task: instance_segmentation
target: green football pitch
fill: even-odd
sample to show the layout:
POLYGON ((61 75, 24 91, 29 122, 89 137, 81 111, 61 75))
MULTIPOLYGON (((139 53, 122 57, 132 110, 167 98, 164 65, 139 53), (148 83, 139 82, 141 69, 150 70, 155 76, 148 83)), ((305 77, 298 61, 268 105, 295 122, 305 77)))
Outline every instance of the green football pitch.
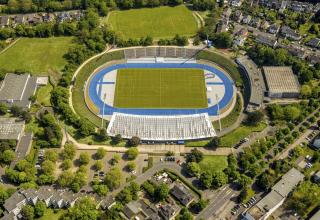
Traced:
POLYGON ((149 69, 145 68, 135 69, 127 68, 129 69, 119 69, 117 72, 116 88, 114 102, 114 107, 125 108, 168 108, 172 109, 187 108, 207 108, 207 100, 205 82, 203 70, 199 69, 169 69, 155 68, 149 69))
POLYGON ((107 20, 107 24, 121 36, 125 39, 132 38, 138 38, 145 37, 149 35, 156 39, 163 38, 169 38, 173 37, 177 34, 185 36, 191 36, 196 34, 197 28, 197 23, 195 18, 192 14, 192 12, 182 5, 174 7, 162 6, 164 7, 151 8, 135 9, 119 11, 112 11, 109 16, 107 20))

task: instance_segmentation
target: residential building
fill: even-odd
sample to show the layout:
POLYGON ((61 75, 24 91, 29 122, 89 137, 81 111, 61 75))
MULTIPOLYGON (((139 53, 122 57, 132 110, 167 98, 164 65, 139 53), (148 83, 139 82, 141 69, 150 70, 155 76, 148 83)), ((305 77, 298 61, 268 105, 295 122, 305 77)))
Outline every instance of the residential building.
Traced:
POLYGON ((174 186, 170 191, 170 192, 182 205, 187 206, 194 200, 194 197, 190 190, 181 183, 178 183, 174 185, 174 186))
POLYGON ((319 137, 315 138, 315 139, 312 144, 312 147, 316 149, 316 150, 320 150, 320 137, 319 137))
POLYGON ((174 206, 170 204, 165 204, 160 207, 159 213, 160 215, 163 219, 164 220, 170 220, 174 219, 177 215, 179 210, 174 206))
POLYGON ((285 66, 267 66, 263 67, 263 74, 265 82, 266 88, 267 96, 271 98, 298 98, 300 94, 300 85, 297 77, 293 72, 291 67, 285 66))
POLYGON ((269 28, 268 32, 269 30, 269 33, 273 34, 277 34, 278 33, 280 29, 280 25, 276 24, 272 24, 269 28))
POLYGON ((276 47, 277 43, 277 39, 273 36, 264 34, 258 34, 255 40, 256 40, 257 43, 259 43, 269 46, 273 48, 276 47))
POLYGON ((243 17, 242 22, 244 24, 249 24, 251 21, 252 17, 249 15, 247 15, 243 17))
POLYGON ((247 211, 246 215, 242 216, 244 220, 265 220, 276 210, 281 206, 287 197, 294 188, 304 179, 304 175, 301 172, 294 168, 291 168, 287 173, 282 176, 281 180, 274 185, 269 193, 257 203, 247 211))
POLYGON ((301 38, 300 34, 296 33, 296 31, 287 26, 282 26, 281 29, 281 33, 284 37, 297 41, 301 40, 301 38))
POLYGON ((10 17, 8 16, 1 16, 0 19, 0 27, 6 27, 10 25, 10 17))
POLYGON ((320 170, 315 174, 314 174, 313 178, 315 182, 320 183, 320 170))
POLYGON ((311 40, 306 43, 306 45, 311 47, 314 48, 318 48, 320 45, 320 39, 318 38, 312 38, 311 40))

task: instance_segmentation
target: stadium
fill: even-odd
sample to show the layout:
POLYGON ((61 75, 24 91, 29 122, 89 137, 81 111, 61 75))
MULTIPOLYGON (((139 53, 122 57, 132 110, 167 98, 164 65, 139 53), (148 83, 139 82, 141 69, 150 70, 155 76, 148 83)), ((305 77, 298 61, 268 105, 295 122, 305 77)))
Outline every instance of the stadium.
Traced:
POLYGON ((95 70, 86 82, 84 89, 85 102, 90 111, 100 117, 103 125, 103 119, 109 120, 107 131, 110 136, 120 135, 124 138, 138 137, 144 141, 174 141, 195 140, 209 138, 216 135, 212 122, 228 115, 234 106, 236 95, 236 90, 234 82, 227 72, 216 64, 195 58, 199 50, 176 47, 148 47, 146 48, 133 48, 124 50, 124 59, 106 63, 95 70))

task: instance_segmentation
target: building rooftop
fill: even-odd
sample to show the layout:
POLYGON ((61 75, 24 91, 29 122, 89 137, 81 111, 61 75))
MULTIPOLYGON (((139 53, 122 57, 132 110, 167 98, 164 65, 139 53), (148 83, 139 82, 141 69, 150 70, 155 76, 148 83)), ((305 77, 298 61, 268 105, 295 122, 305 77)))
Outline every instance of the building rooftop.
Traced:
POLYGON ((27 199, 22 195, 20 191, 16 191, 13 195, 6 200, 5 199, 4 207, 6 211, 10 213, 12 211, 17 208, 17 204, 21 203, 27 199))
POLYGON ((245 56, 239 58, 237 58, 237 62, 246 72, 250 82, 251 91, 249 103, 256 106, 260 107, 262 105, 264 97, 265 85, 263 79, 263 77, 261 71, 257 66, 249 57, 245 56))
POLYGON ((17 120, 17 118, 5 118, 1 117, 0 120, 0 140, 16 140, 20 139, 24 129, 25 122, 20 120, 17 120))
POLYGON ((255 219, 261 219, 263 216, 263 219, 267 219, 268 215, 269 215, 274 211, 276 210, 278 206, 282 204, 285 199, 289 194, 298 184, 300 182, 304 179, 304 175, 301 172, 294 168, 291 168, 287 173, 282 176, 281 180, 276 183, 272 188, 271 192, 269 193, 263 198, 255 205, 251 208, 250 208, 248 212, 248 216, 250 216, 254 218, 255 219))
POLYGON ((285 66, 265 66, 264 68, 263 66, 263 71, 266 83, 267 89, 269 92, 274 93, 300 93, 300 85, 298 80, 296 76, 293 72, 291 67, 285 66))
POLYGON ((30 104, 30 102, 29 98, 33 95, 34 95, 36 90, 37 84, 37 77, 34 77, 29 74, 23 74, 17 75, 19 74, 8 73, 3 81, 0 88, 0 101, 10 106, 14 105, 19 106, 25 108, 29 108, 30 104))
POLYGON ((283 175, 280 181, 275 184, 271 189, 279 193, 281 196, 285 197, 289 196, 288 195, 297 184, 304 179, 304 175, 301 172, 294 168, 291 168, 287 173, 283 175))
POLYGON ((187 206, 194 198, 194 197, 190 191, 182 184, 175 184, 171 191, 170 191, 172 195, 176 198, 185 206, 187 206))
POLYGON ((125 205, 125 206, 123 210, 124 215, 130 219, 136 216, 140 211, 141 204, 139 202, 135 201, 132 201, 125 205))

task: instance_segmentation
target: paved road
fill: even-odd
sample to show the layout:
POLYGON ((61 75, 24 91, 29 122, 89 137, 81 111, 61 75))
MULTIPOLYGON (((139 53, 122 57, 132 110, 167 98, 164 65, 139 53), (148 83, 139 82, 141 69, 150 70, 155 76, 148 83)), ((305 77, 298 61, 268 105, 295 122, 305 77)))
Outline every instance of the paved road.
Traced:
POLYGON ((236 191, 232 189, 229 185, 226 185, 220 189, 219 190, 214 199, 211 200, 209 204, 196 218, 196 220, 203 219, 219 219, 219 216, 217 215, 220 209, 224 207, 225 204, 229 202, 231 198, 238 196, 239 192, 236 191))

